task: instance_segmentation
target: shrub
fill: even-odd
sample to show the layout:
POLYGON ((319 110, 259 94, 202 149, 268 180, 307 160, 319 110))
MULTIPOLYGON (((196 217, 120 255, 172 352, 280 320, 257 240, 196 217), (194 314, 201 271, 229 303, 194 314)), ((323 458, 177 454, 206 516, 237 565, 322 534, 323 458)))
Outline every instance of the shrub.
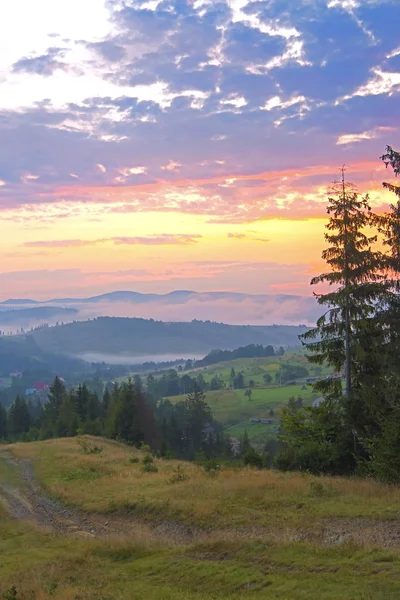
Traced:
POLYGON ((246 452, 243 457, 243 462, 245 466, 248 466, 260 469, 264 466, 262 457, 254 448, 250 447, 246 452))
POLYGON ((370 462, 364 465, 365 471, 381 482, 392 484, 400 484, 400 409, 396 408, 382 423, 380 436, 376 438, 369 444, 370 456, 370 462))
POLYGON ((152 473, 158 472, 158 468, 152 463, 146 463, 142 465, 142 471, 148 473, 154 472, 152 473))
POLYGON ((5 591, 2 597, 3 600, 17 600, 18 598, 18 594, 17 590, 15 586, 12 586, 12 587, 5 591))
POLYGON ((142 441, 140 445, 140 450, 144 451, 145 452, 150 453, 151 451, 151 450, 150 446, 146 444, 142 441))
POLYGON ((136 464, 139 463, 139 458, 135 456, 131 457, 130 457, 129 461, 132 463, 136 464))
POLYGON ((177 483, 188 480, 190 478, 189 477, 185 472, 181 465, 179 465, 173 470, 173 474, 169 481, 172 484, 177 483))
POLYGON ((292 448, 287 448, 277 453, 273 462, 273 466, 277 469, 281 471, 290 471, 294 469, 294 454, 292 448))
POLYGON ((208 475, 213 476, 217 475, 220 471, 221 470, 221 466, 217 460, 215 459, 208 459, 203 462, 201 466, 202 466, 204 470, 208 475))
POLYGON ((154 466, 154 460, 153 458, 150 454, 146 454, 142 461, 143 465, 142 467, 142 471, 147 473, 154 472, 159 472, 155 464, 154 466))
POLYGON ((310 484, 309 494, 311 497, 324 498, 331 497, 337 494, 336 490, 330 485, 317 481, 312 481, 310 484))
POLYGON ((83 453, 88 454, 99 454, 103 452, 103 446, 99 446, 94 444, 91 444, 88 439, 82 438, 78 438, 77 443, 81 449, 83 453))

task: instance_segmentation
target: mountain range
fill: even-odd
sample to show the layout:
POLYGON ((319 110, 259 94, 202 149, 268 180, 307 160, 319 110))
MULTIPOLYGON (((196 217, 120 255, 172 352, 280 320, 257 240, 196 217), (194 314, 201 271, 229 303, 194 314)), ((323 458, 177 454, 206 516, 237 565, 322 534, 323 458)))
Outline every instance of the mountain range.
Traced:
POLYGON ((189 290, 176 290, 165 294, 143 293, 132 291, 116 291, 93 296, 75 298, 69 297, 40 300, 29 298, 8 299, 0 303, 0 329, 15 331, 16 326, 25 328, 45 324, 53 324, 60 322, 80 321, 98 317, 131 317, 160 320, 169 322, 198 320, 222 322, 234 325, 270 325, 275 324, 296 325, 300 323, 313 325, 320 313, 318 305, 313 297, 285 294, 254 294, 222 291, 204 292, 197 292, 189 290), (28 311, 18 315, 21 310, 28 311), (65 310, 74 309, 74 313, 65 310))
POLYGON ((242 301, 249 298, 262 302, 268 299, 275 298, 281 301, 304 298, 300 296, 283 294, 276 295, 272 294, 265 294, 259 295, 231 292, 198 292, 187 290, 176 290, 165 294, 147 293, 142 293, 131 291, 115 291, 94 296, 77 298, 55 298, 46 300, 24 299, 8 299, 0 303, 0 305, 29 305, 62 304, 85 304, 105 302, 120 302, 139 303, 159 302, 161 301, 180 304, 194 298, 214 300, 221 300, 225 299, 230 300, 242 301))

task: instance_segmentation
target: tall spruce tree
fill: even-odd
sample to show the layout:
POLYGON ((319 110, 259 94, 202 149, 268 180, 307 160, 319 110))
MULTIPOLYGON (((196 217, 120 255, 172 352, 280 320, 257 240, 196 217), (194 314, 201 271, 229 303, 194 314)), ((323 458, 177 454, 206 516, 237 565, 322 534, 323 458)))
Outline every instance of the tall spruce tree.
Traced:
POLYGON ((302 342, 311 353, 308 358, 313 363, 321 364, 327 363, 339 373, 345 373, 345 387, 344 394, 340 379, 332 378, 318 382, 315 386, 316 391, 324 394, 327 401, 335 404, 342 420, 344 435, 353 440, 353 454, 363 454, 363 444, 356 442, 370 433, 370 429, 376 428, 384 396, 383 377, 380 350, 384 341, 378 313, 386 304, 390 296, 390 289, 383 272, 384 262, 382 253, 373 249, 378 237, 369 232, 376 222, 370 206, 368 196, 360 197, 354 186, 346 182, 342 169, 342 181, 333 186, 328 202, 327 212, 329 216, 325 238, 329 245, 321 255, 331 269, 312 279, 311 285, 326 283, 334 289, 324 294, 315 294, 319 304, 327 307, 326 312, 317 320, 317 327, 302 335, 302 342))
MULTIPOLYGON (((377 219, 379 229, 383 236, 383 243, 387 250, 386 259, 386 268, 387 278, 393 292, 386 311, 382 312, 382 328, 387 332, 386 363, 388 370, 388 376, 392 381, 392 391, 400 390, 400 270, 400 186, 392 183, 384 182, 383 187, 394 193, 397 198, 396 202, 390 205, 389 211, 377 219)), ((392 168, 395 177, 400 176, 400 153, 394 150, 391 146, 387 146, 386 152, 381 158, 385 165, 392 168)))
MULTIPOLYGON (((382 413, 380 420, 380 428, 368 441, 370 450, 369 471, 373 476, 385 482, 400 483, 400 330, 400 186, 386 182, 382 185, 396 196, 396 202, 390 205, 389 212, 377 217, 377 223, 387 251, 385 256, 386 262, 386 273, 387 279, 393 293, 385 310, 380 312, 381 326, 382 330, 385 334, 385 343, 381 349, 381 362, 385 369, 385 409, 382 413)), ((387 145, 386 152, 381 158, 387 167, 391 167, 396 178, 400 173, 400 154, 387 145)))

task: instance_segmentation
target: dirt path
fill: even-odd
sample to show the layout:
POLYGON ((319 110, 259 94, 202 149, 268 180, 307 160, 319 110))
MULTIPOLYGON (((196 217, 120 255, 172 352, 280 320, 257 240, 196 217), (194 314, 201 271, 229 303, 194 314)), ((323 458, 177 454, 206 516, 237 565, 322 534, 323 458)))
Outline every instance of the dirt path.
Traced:
POLYGON ((32 465, 29 460, 14 458, 9 452, 0 450, 0 460, 15 470, 19 480, 18 484, 0 483, 0 498, 9 513, 16 519, 22 521, 30 521, 57 534, 84 537, 96 537, 108 535, 119 535, 138 538, 153 539, 167 544, 180 545, 203 541, 209 538, 238 540, 263 539, 293 541, 308 540, 327 546, 332 546, 351 541, 361 545, 375 546, 387 549, 400 549, 400 521, 363 518, 332 518, 323 520, 312 530, 286 529, 272 526, 267 528, 258 526, 230 529, 219 529, 213 528, 208 531, 165 520, 157 523, 148 524, 132 516, 128 517, 111 515, 89 514, 77 509, 66 508, 62 503, 48 497, 35 479, 32 465))
POLYGON ((0 484, 0 497, 3 501, 8 512, 16 519, 30 521, 63 534, 73 534, 90 537, 101 535, 107 532, 107 527, 89 521, 88 517, 78 511, 67 509, 58 502, 46 496, 35 480, 31 463, 27 460, 18 460, 5 451, 0 451, 0 458, 17 471, 21 484, 17 486, 6 483, 0 484))

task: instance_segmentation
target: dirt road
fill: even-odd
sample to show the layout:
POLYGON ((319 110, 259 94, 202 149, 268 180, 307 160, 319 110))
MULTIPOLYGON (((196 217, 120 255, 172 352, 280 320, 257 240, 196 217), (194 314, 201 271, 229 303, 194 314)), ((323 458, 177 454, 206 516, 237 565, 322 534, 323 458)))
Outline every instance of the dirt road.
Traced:
POLYGON ((19 486, 6 483, 0 483, 0 497, 5 505, 7 511, 16 519, 30 521, 63 534, 74 534, 91 537, 107 533, 107 528, 96 523, 90 522, 87 516, 75 510, 66 509, 58 502, 45 495, 35 480, 31 463, 27 460, 18 460, 5 451, 0 451, 0 460, 5 461, 7 465, 15 470, 20 481, 19 486))

